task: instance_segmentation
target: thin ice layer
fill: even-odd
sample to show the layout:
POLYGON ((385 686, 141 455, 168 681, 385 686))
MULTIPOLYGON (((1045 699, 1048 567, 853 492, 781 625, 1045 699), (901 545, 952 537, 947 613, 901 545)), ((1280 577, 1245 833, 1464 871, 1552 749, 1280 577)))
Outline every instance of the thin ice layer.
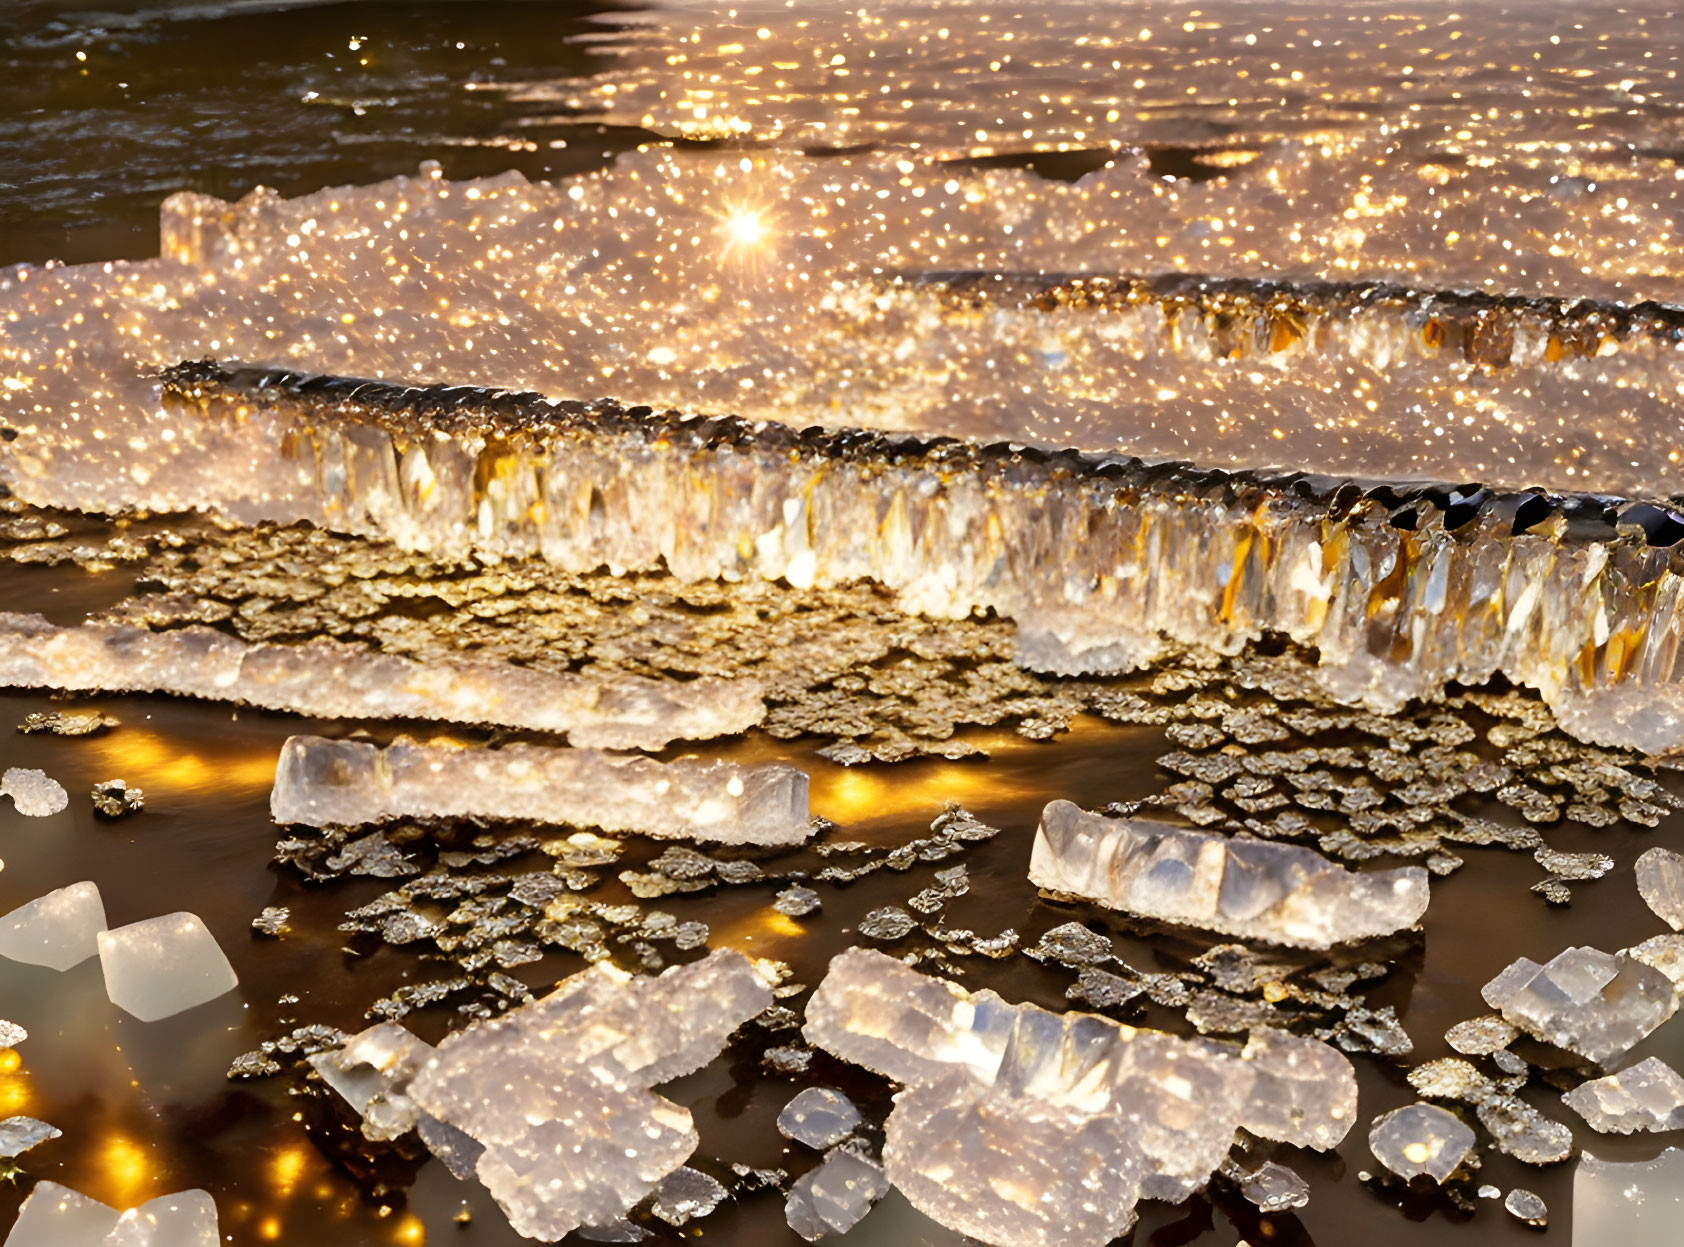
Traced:
POLYGON ((1426 871, 1419 867, 1367 872, 1350 871, 1306 848, 1259 839, 1235 838, 1163 824, 1089 814, 1066 800, 1047 804, 1036 836, 1029 871, 1031 881, 1051 891, 1084 897, 1133 915, 1290 946, 1323 949, 1397 931, 1418 922, 1430 898, 1426 871))
POLYGON ((906 1085, 886 1126, 885 1160, 891 1181, 921 1210, 951 1228, 997 1244, 1100 1244, 1128 1229, 1139 1197, 1181 1200, 1203 1185, 1228 1152, 1237 1126, 1296 1145, 1323 1148, 1337 1144, 1355 1119, 1355 1077, 1347 1059, 1316 1041, 1257 1032, 1246 1049, 1143 1031, 1086 1013, 1053 1014, 1032 1005, 1009 1005, 991 990, 972 993, 880 953, 854 948, 838 956, 808 1006, 804 1034, 811 1043, 906 1085))
POLYGON ((37 615, 0 613, 0 686, 81 690, 165 692, 254 705, 318 717, 434 719, 567 733, 576 744, 613 748, 660 748, 676 738, 703 738, 743 731, 765 714, 758 684, 705 678, 681 684, 621 675, 599 680, 587 674, 552 674, 510 664, 465 659, 450 663, 420 663, 322 637, 296 645, 248 644, 214 629, 192 626, 160 633, 125 623, 90 623, 60 627, 37 615))
POLYGON ((401 737, 383 749, 370 743, 295 736, 283 745, 270 807, 276 822, 349 826, 396 817, 492 817, 637 832, 651 836, 737 843, 788 844, 804 842, 811 834, 805 772, 781 765, 749 766, 685 759, 668 762, 592 750, 514 744, 495 749, 474 748, 443 741, 424 742, 401 737))

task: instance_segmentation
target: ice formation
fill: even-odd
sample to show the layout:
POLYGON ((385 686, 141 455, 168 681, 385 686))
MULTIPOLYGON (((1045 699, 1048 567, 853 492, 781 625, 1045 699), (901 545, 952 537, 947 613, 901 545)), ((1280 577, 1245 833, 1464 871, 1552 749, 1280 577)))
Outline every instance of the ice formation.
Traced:
POLYGON ((1646 849, 1638 858, 1635 867, 1637 885, 1644 900, 1652 911, 1676 931, 1684 930, 1684 856, 1659 846, 1646 849))
POLYGON ((1032 1005, 1009 1005, 990 990, 972 993, 880 953, 855 948, 837 956, 808 1006, 804 1034, 815 1045, 905 1085, 886 1126, 888 1179, 919 1209, 948 1227, 996 1245, 1102 1244, 1128 1229, 1139 1197, 1182 1200, 1205 1183, 1230 1149, 1236 1128, 1302 1146, 1331 1148, 1347 1133, 1357 1109, 1354 1073, 1346 1058, 1318 1041, 1258 1030, 1244 1049, 1128 1027, 1089 1013, 1053 1014, 1032 1005))
POLYGON ((12 1159, 42 1143, 62 1136, 62 1132, 49 1124, 26 1116, 14 1116, 0 1121, 0 1158, 12 1159))
POLYGON ((475 1177, 488 1188, 518 1232, 547 1242, 580 1227, 611 1224, 677 1169, 697 1145, 688 1111, 649 1089, 700 1067, 716 1056, 736 1027, 772 1004, 772 992, 757 967, 739 953, 719 949, 701 961, 670 969, 658 977, 630 976, 603 963, 566 979, 552 992, 494 1019, 452 1033, 433 1050, 400 1027, 383 1023, 353 1038, 342 1052, 314 1059, 315 1068, 364 1116, 364 1134, 391 1139, 411 1128, 460 1177, 475 1177))
POLYGON ((1650 1057, 1615 1074, 1588 1081, 1562 1096, 1562 1100, 1599 1132, 1626 1134, 1636 1132, 1666 1131, 1684 1128, 1684 1078, 1657 1057, 1650 1057))
POLYGON ((492 749, 399 738, 384 749, 366 742, 294 736, 282 748, 270 808, 277 823, 350 826, 396 817, 493 817, 637 832, 651 836, 737 843, 788 844, 804 842, 812 833, 807 803, 808 777, 801 771, 782 765, 749 766, 685 759, 665 763, 633 755, 615 755, 594 750, 514 744, 492 749))
POLYGON ((821 1164, 801 1177, 793 1184, 785 1204, 786 1221, 794 1231, 809 1242, 828 1236, 847 1234, 887 1192, 890 1184, 883 1168, 873 1161, 846 1149, 839 1148, 832 1151, 821 1164))
POLYGON ((1442 1185, 1474 1150, 1475 1133, 1454 1114, 1435 1105, 1415 1103, 1382 1115, 1371 1124, 1368 1144, 1375 1157, 1396 1175, 1407 1180, 1423 1175, 1442 1185))
POLYGON ((1626 1247, 1676 1247, 1679 1223, 1684 1216, 1684 1150, 1669 1147, 1652 1160, 1628 1162, 1604 1160, 1585 1151, 1574 1173, 1572 1204, 1572 1247, 1608 1247, 1609 1243, 1626 1247))
POLYGON ((1604 1064, 1624 1054, 1674 1014, 1680 1001, 1673 983, 1665 973, 1624 952, 1611 955, 1589 946, 1566 949, 1544 966, 1525 958, 1518 959, 1482 988, 1482 998, 1512 1024, 1536 1038, 1604 1064))
POLYGON ((0 686, 113 691, 156 691, 243 703, 319 717, 444 720, 565 733, 574 744, 607 748, 661 748, 676 738, 733 734, 755 724, 765 711, 754 682, 703 678, 680 684, 620 675, 598 680, 585 673, 558 675, 504 663, 466 659, 453 663, 421 663, 321 637, 296 645, 248 644, 214 629, 192 626, 162 633, 123 623, 89 623, 61 628, 36 615, 0 613, 0 686))
POLYGON ((1031 881, 1050 891, 1084 897, 1130 914, 1285 945, 1320 949, 1395 932, 1416 923, 1425 911, 1429 897, 1426 871, 1419 867, 1367 872, 1352 872, 1306 848, 1259 839, 1235 838, 1159 823, 1089 814, 1066 800, 1047 804, 1034 843, 1029 871, 1031 881))
POLYGON ((0 796, 10 796, 19 814, 32 817, 45 817, 57 814, 66 809, 69 801, 68 794, 63 786, 40 770, 14 767, 6 770, 0 776, 0 796))
POLYGON ((144 1022, 157 1021, 209 1001, 234 989, 239 982, 224 953, 201 919, 192 913, 178 912, 99 932, 96 938, 107 993, 113 1004, 144 1022))
POLYGON ((122 1212, 51 1181, 40 1182, 25 1201, 3 1247, 221 1247, 216 1209, 212 1196, 202 1190, 190 1190, 160 1197, 122 1212))
POLYGON ((45 966, 58 971, 66 970, 99 953, 97 936, 106 929, 106 916, 98 886, 89 880, 54 890, 0 917, 0 956, 22 963, 45 966))
POLYGON ((788 1138, 813 1148, 823 1150, 841 1142, 862 1124, 861 1114, 845 1094, 829 1088, 809 1087, 794 1096, 780 1113, 777 1122, 777 1129, 788 1138))

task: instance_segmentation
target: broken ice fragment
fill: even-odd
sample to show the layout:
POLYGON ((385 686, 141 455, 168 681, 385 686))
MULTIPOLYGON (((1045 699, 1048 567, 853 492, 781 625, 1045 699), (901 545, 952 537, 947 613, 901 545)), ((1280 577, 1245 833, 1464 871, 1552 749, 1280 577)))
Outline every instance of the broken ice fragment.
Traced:
POLYGON ((38 1183, 24 1202, 3 1247, 101 1247, 117 1227, 121 1212, 64 1186, 48 1181, 38 1183))
POLYGON ((214 937, 196 915, 180 911, 99 933, 97 939, 107 993, 112 1002, 143 1022, 157 1021, 200 1005, 236 988, 237 977, 214 937))
POLYGON ((737 733, 761 721, 765 710, 758 683, 703 677, 680 684, 627 675, 553 674, 520 665, 475 659, 422 663, 322 637, 295 645, 250 644, 200 625, 160 632, 124 623, 91 623, 59 628, 38 615, 0 613, 0 686, 89 690, 167 692, 328 718, 415 719, 487 724, 567 734, 572 744, 601 748, 658 749, 679 738, 699 739, 737 733))
POLYGON ((1251 1031, 1241 1057, 1252 1065, 1256 1076, 1238 1124, 1261 1137, 1322 1150, 1334 1148, 1346 1135, 1356 1120, 1357 1090, 1348 1059, 1321 1041, 1259 1026, 1251 1031))
POLYGON ((514 744, 492 749, 400 737, 384 749, 367 742, 294 735, 283 746, 270 801, 276 822, 347 827, 399 817, 490 817, 638 832, 658 837, 769 844, 800 843, 811 836, 807 775, 783 765, 750 766, 685 759, 670 762, 585 749, 514 744))
POLYGON ((1482 997, 1508 1021, 1535 1037, 1602 1064, 1623 1054, 1674 1014, 1679 996, 1666 974, 1623 953, 1611 955, 1590 947, 1569 948, 1543 966, 1521 957, 1483 987, 1482 997))
POLYGON ((1452 1049, 1468 1055, 1488 1055, 1506 1048, 1520 1033, 1516 1027, 1498 1016, 1490 1015, 1456 1023, 1446 1031, 1445 1039, 1452 1049))
POLYGON ((1669 1147, 1652 1160, 1632 1162, 1604 1160, 1584 1152, 1574 1175, 1572 1206, 1572 1247, 1677 1247, 1679 1226, 1684 1216, 1684 1150, 1669 1147))
POLYGON ((160 1197, 123 1213, 101 1247, 221 1247, 216 1207, 211 1196, 205 1190, 189 1190, 160 1197))
POLYGON ((1625 950, 1626 954, 1634 959, 1659 970, 1671 980, 1677 990, 1684 992, 1684 935, 1667 933, 1651 937, 1625 950))
POLYGON ((693 1220, 709 1216, 728 1195, 724 1186, 710 1176, 687 1166, 681 1166, 668 1175, 655 1190, 649 1209, 654 1215, 672 1226, 682 1226, 693 1220))
POLYGON ((1520 1188, 1514 1188, 1504 1197, 1504 1208, 1512 1215, 1527 1225, 1541 1227, 1547 1224, 1548 1210, 1544 1200, 1533 1192, 1520 1188))
POLYGON ((785 1206, 786 1221, 804 1240, 815 1241, 827 1236, 845 1234, 855 1226, 887 1192, 890 1183, 881 1166, 847 1149, 836 1149, 818 1166, 794 1182, 785 1206))
POLYGON ((1638 857, 1635 868, 1638 890, 1651 910, 1676 931, 1684 930, 1684 855, 1655 845, 1638 857))
POLYGON ((62 1132, 49 1124, 26 1116, 17 1116, 0 1121, 0 1158, 14 1158, 45 1141, 60 1137, 62 1132))
POLYGON ((1446 1109, 1418 1102, 1387 1113, 1374 1120, 1369 1133, 1370 1149, 1377 1159, 1396 1175, 1406 1180, 1425 1175, 1441 1185, 1453 1174, 1473 1149, 1475 1137, 1474 1131, 1446 1109))
POLYGON ((5 1020, 0 1020, 0 1050, 14 1048, 28 1038, 28 1032, 24 1027, 5 1020))
POLYGON ((1656 1057, 1650 1057, 1618 1073, 1588 1081, 1562 1096, 1562 1100, 1599 1132, 1626 1134, 1641 1131, 1665 1131, 1684 1128, 1684 1078, 1656 1057))
POLYGON ((1066 800, 1046 805, 1031 856, 1029 879, 1049 891, 1083 897, 1138 916, 1285 945, 1318 949, 1392 933, 1416 923, 1428 904, 1428 876, 1420 866, 1364 873, 1347 870, 1306 848, 1257 839, 1235 838, 1146 821, 1089 814, 1066 800))
POLYGON ((778 1115, 777 1127, 787 1138, 822 1151, 840 1142, 861 1125, 863 1119, 848 1096, 829 1088, 809 1087, 797 1094, 778 1115))
POLYGON ((371 1140, 393 1140, 416 1128, 418 1115, 414 1103, 401 1091, 424 1062, 433 1055, 434 1049, 394 1022, 382 1022, 354 1036, 340 1050, 318 1053, 306 1058, 319 1075, 345 1099, 362 1118, 362 1133, 371 1140))
POLYGON ((0 917, 0 956, 22 963, 45 966, 58 971, 66 971, 99 952, 98 935, 106 930, 106 918, 100 893, 95 883, 86 880, 52 891, 0 917))
POLYGON ((1310 1199, 1310 1190, 1307 1182, 1293 1170, 1275 1162, 1266 1162, 1255 1171, 1244 1175, 1240 1183, 1240 1191, 1243 1197, 1267 1215, 1305 1207, 1310 1199))
POLYGON ((11 797, 19 814, 32 817, 48 817, 59 813, 68 807, 69 797, 63 786, 40 770, 13 767, 0 774, 0 795, 7 795, 11 797))

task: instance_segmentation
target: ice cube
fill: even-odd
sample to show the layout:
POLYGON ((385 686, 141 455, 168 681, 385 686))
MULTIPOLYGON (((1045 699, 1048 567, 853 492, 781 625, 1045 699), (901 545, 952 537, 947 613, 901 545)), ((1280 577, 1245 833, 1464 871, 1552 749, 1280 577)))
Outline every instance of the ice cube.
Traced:
POLYGON ((97 936, 106 929, 106 918, 100 893, 95 883, 85 881, 52 891, 0 917, 0 955, 17 962, 48 967, 62 972, 99 953, 97 936))
POLYGON ((176 912, 98 933, 98 945, 107 992, 112 1002, 141 1021, 157 1021, 211 1000, 235 988, 239 982, 228 960, 203 922, 194 913, 176 912))

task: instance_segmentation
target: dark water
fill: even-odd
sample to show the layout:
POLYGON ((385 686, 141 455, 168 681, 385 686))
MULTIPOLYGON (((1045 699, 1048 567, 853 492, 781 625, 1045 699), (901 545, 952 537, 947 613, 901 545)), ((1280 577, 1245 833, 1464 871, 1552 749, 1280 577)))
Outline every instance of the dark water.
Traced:
MULTIPOLYGON (((234 1085, 223 1076, 230 1059, 294 1025, 316 1022, 357 1030, 365 1003, 427 970, 414 954, 346 947, 337 922, 389 885, 364 879, 318 888, 271 864, 275 835, 266 809, 275 756, 286 735, 353 727, 143 696, 75 701, 119 717, 121 728, 83 741, 9 734, 12 721, 64 703, 0 693, 0 765, 41 767, 71 790, 71 809, 51 819, 23 819, 0 801, 0 912, 80 878, 98 882, 113 926, 181 908, 200 913, 231 958, 242 982, 238 992, 161 1024, 139 1024, 108 1006, 96 961, 64 974, 0 961, 0 1015, 27 1026, 32 1038, 0 1067, 0 1115, 30 1113, 65 1131, 25 1157, 25 1179, 0 1188, 1 1225, 37 1179, 57 1180, 120 1207, 188 1186, 214 1194, 227 1243, 454 1244, 472 1247, 520 1242, 482 1191, 429 1162, 378 1196, 330 1102, 298 1097, 289 1077, 234 1085), (118 776, 147 791, 146 813, 117 823, 96 819, 85 797, 90 784, 118 776), (254 938, 248 923, 266 905, 290 905, 294 935, 277 942, 254 938)), ((649 135, 470 86, 589 76, 610 64, 617 19, 586 6, 488 1, 481 3, 11 4, 0 15, 0 262, 144 257, 155 253, 158 201, 184 187, 234 198, 260 182, 288 192, 380 179, 438 158, 452 178, 518 168, 535 178, 586 170, 649 135)), ((1056 796, 1094 807, 1159 791, 1169 780, 1152 761, 1166 748, 1156 731, 1086 722, 1051 743, 1007 740, 988 764, 918 762, 851 772, 815 757, 812 747, 751 738, 718 752, 803 765, 814 774, 813 806, 854 837, 891 845, 922 833, 946 800, 957 799, 1003 834, 967 854, 973 890, 947 908, 946 922, 988 934, 1013 925, 1026 939, 1074 917, 1108 932, 1130 965, 1173 970, 1206 945, 1134 932, 1089 910, 1044 902, 1023 878, 1039 808, 1056 796)), ((1485 1011, 1477 989, 1517 955, 1543 960, 1572 943, 1615 949, 1655 933, 1658 923, 1637 901, 1631 862, 1644 847, 1677 838, 1676 817, 1657 830, 1556 828, 1554 848, 1608 852, 1619 864, 1604 880, 1575 885, 1572 907, 1554 911, 1527 890, 1542 872, 1524 855, 1468 848, 1466 867, 1435 886, 1424 937, 1375 1003, 1393 1003, 1417 1045, 1411 1064, 1449 1053, 1440 1036, 1450 1024, 1485 1011)), ((1282 1154, 1313 1183, 1312 1203, 1295 1215, 1264 1218, 1231 1196, 1144 1208, 1135 1244, 1520 1243, 1538 1236, 1490 1204, 1470 1220, 1434 1200, 1404 1204, 1364 1186, 1366 1121, 1413 1098, 1396 1063, 1359 1057, 1360 1123, 1336 1154, 1282 1154)), ((827 892, 823 912, 796 924, 770 911, 771 884, 659 902, 682 918, 704 917, 719 943, 790 962, 798 981, 814 985, 861 915, 928 885, 932 866, 827 892)), ((664 1092, 693 1111, 703 1140, 695 1164, 723 1177, 727 1161, 802 1170, 813 1160, 785 1147, 771 1123, 798 1084, 764 1074, 753 1051, 736 1050, 664 1092)), ((0 606, 69 622, 125 593, 122 575, 0 567, 0 606)), ((698 1227, 705 1242, 794 1244, 776 1194, 730 1202, 698 1227)), ((1489 1153, 1480 1180, 1538 1191, 1551 1206, 1550 1242, 1567 1240, 1572 1163, 1540 1171, 1489 1153)), ((1058 1007, 1071 974, 1016 958, 974 966, 970 983, 1058 1007)), ((891 1194, 850 1238, 886 1247, 959 1241, 891 1194)), ((820 1056, 811 1079, 845 1087, 881 1120, 889 1088, 820 1056)), ((554 954, 515 973, 535 987, 582 967, 577 959, 554 954)), ((1626 1144, 1580 1136, 1600 1154, 1653 1155, 1667 1137, 1626 1144)), ((1635 1053, 1684 1057, 1676 1022, 1635 1053)), ((1575 1126, 1578 1121, 1534 1088, 1533 1103, 1575 1126)), ((415 1021, 434 1039, 449 1015, 415 1021)))

